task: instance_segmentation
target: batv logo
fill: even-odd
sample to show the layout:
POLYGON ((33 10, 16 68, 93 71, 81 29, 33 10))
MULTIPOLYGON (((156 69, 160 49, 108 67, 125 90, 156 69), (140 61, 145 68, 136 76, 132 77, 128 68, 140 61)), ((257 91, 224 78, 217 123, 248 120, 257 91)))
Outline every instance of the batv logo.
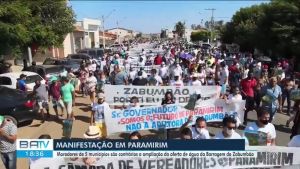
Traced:
POLYGON ((53 140, 43 139, 21 139, 17 141, 17 149, 20 150, 52 150, 53 148, 53 140))
POLYGON ((46 149, 48 147, 49 143, 49 141, 20 141, 20 148, 24 148, 37 149, 46 149))

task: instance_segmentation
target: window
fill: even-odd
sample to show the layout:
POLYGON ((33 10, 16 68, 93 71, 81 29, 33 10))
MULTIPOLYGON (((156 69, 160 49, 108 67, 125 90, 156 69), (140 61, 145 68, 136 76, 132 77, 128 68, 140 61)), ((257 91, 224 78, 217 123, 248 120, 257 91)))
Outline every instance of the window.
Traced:
POLYGON ((8 77, 0 77, 0 85, 12 85, 12 82, 10 78, 8 77))
POLYGON ((31 75, 26 77, 26 82, 25 80, 26 84, 35 83, 36 80, 41 80, 39 81, 44 80, 38 75, 31 75))
POLYGON ((94 50, 89 50, 88 54, 91 56, 93 57, 91 58, 95 58, 96 56, 96 51, 94 50))

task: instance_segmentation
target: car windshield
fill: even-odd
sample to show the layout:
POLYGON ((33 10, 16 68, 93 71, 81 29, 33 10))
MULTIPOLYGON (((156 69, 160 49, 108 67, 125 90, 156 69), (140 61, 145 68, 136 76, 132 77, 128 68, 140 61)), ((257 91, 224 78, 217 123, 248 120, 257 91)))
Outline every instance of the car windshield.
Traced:
POLYGON ((43 65, 54 65, 58 64, 58 61, 56 60, 50 59, 46 59, 43 63, 43 65))
POLYGON ((36 80, 44 80, 38 75, 30 75, 32 76, 27 76, 26 79, 26 84, 34 83, 36 80))

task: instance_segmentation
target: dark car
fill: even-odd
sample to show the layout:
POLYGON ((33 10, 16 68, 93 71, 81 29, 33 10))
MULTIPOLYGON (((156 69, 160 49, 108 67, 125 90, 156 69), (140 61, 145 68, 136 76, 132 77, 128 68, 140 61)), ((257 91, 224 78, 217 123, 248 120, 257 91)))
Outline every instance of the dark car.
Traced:
POLYGON ((28 71, 36 72, 37 73, 47 81, 51 76, 58 76, 65 71, 65 69, 63 65, 35 65, 37 66, 32 66, 28 67, 28 71))
POLYGON ((76 54, 70 54, 66 57, 69 59, 76 59, 89 60, 93 59, 92 56, 89 55, 84 53, 80 53, 76 54))
POLYGON ((26 124, 30 124, 37 116, 37 111, 36 102, 32 94, 28 94, 22 91, 14 89, 12 89, 2 86, 0 86, 0 94, 1 92, 0 98, 1 102, 0 103, 0 115, 4 116, 7 118, 11 119, 17 125, 21 123, 26 122, 26 124))
POLYGON ((60 65, 65 66, 63 67, 67 69, 71 68, 74 72, 77 72, 79 70, 81 62, 82 62, 82 59, 61 59, 51 58, 47 58, 43 63, 43 65, 60 65))
POLYGON ((83 49, 78 51, 77 53, 87 54, 93 58, 91 59, 101 59, 103 57, 104 53, 105 52, 103 48, 86 48, 88 49, 83 49))

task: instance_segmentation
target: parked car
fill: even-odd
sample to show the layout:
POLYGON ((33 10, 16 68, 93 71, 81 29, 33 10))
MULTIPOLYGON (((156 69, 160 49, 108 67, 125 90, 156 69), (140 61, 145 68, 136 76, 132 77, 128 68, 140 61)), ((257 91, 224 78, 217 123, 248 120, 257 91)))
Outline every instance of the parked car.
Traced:
POLYGON ((36 102, 32 94, 29 94, 16 89, 12 89, 7 87, 1 86, 0 87, 0 94, 1 92, 0 98, 1 102, 0 103, 0 115, 5 116, 5 117, 10 119, 17 125, 23 122, 26 122, 26 124, 31 124, 31 123, 37 116, 37 109, 36 102))
POLYGON ((4 86, 12 89, 16 89, 17 83, 18 80, 21 74, 25 74, 27 76, 26 79, 26 83, 29 89, 28 90, 28 91, 32 91, 36 80, 40 80, 42 84, 45 84, 46 82, 41 76, 34 72, 23 71, 21 72, 15 72, 0 74, 0 86, 4 86))
POLYGON ((93 58, 91 59, 96 59, 98 60, 102 58, 104 54, 104 52, 105 52, 103 48, 88 48, 80 50, 76 53, 81 54, 79 53, 86 54, 87 54, 93 58))
POLYGON ((85 59, 90 60, 93 58, 89 55, 84 53, 80 53, 76 54, 70 54, 66 57, 69 59, 80 59, 87 60, 85 59))
POLYGON ((36 65, 35 68, 31 68, 33 67, 31 66, 27 69, 38 74, 44 79, 46 80, 46 84, 47 82, 51 76, 60 76, 63 72, 64 74, 65 70, 64 66, 60 65, 36 65))
POLYGON ((114 52, 120 51, 124 46, 121 44, 114 44, 110 46, 109 49, 110 49, 114 52))
POLYGON ((79 70, 81 61, 83 60, 81 59, 62 59, 50 58, 46 58, 44 62, 43 61, 43 65, 60 65, 65 66, 63 67, 67 69, 71 68, 74 72, 77 72, 79 70))

